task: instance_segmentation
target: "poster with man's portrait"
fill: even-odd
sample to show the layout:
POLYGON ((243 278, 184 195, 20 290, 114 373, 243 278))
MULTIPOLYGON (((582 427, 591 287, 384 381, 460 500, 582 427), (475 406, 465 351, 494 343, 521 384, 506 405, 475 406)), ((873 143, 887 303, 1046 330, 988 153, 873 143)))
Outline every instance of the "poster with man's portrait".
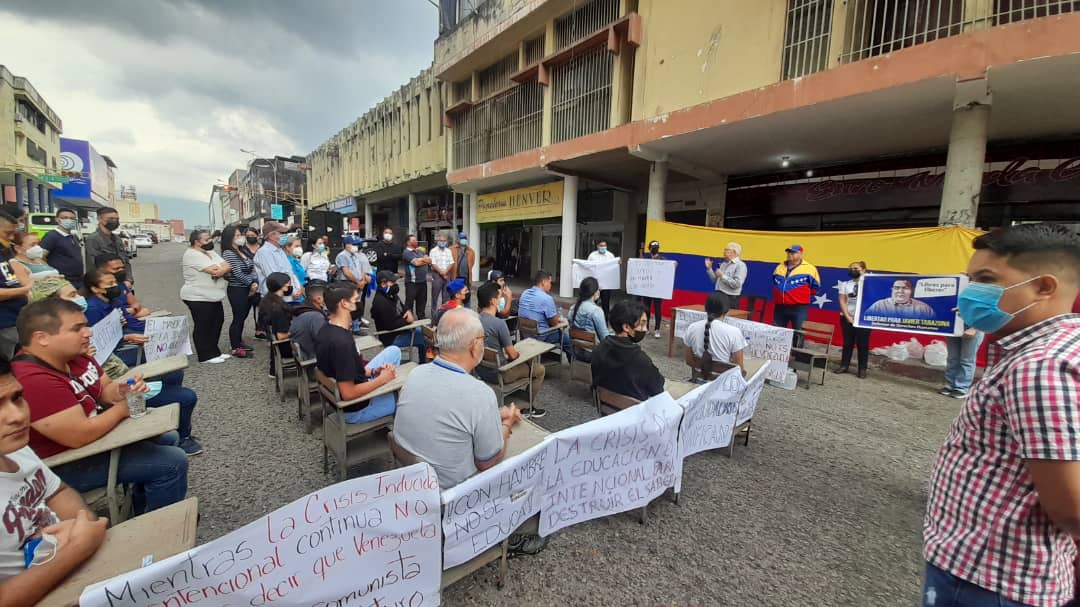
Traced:
POLYGON ((960 336, 964 330, 963 323, 956 311, 958 295, 967 286, 968 278, 964 275, 870 274, 861 277, 858 291, 855 324, 859 328, 879 329, 944 336, 960 336))

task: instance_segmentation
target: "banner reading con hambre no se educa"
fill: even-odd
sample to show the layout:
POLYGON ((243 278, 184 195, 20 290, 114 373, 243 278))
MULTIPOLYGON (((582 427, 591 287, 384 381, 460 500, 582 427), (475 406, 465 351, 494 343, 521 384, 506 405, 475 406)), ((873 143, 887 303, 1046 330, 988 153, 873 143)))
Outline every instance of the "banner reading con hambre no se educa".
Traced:
POLYGON ((867 274, 862 277, 857 287, 856 313, 855 322, 856 327, 945 336, 959 336, 964 330, 963 322, 956 311, 959 293, 966 287, 968 279, 965 275, 867 274))

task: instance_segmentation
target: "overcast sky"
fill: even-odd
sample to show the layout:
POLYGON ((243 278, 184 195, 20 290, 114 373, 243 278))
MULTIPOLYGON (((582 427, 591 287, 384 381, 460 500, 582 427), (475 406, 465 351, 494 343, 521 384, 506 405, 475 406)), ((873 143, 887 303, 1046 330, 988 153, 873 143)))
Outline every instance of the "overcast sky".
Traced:
POLYGON ((206 216, 206 201, 217 178, 225 178, 251 158, 238 149, 253 149, 261 156, 306 154, 431 63, 433 42, 437 32, 437 10, 426 0, 6 0, 0 6, 5 41, 0 59, 14 74, 26 77, 62 119, 65 137, 86 139, 117 163, 121 183, 137 186, 140 199, 166 201, 163 207, 191 222, 206 216))

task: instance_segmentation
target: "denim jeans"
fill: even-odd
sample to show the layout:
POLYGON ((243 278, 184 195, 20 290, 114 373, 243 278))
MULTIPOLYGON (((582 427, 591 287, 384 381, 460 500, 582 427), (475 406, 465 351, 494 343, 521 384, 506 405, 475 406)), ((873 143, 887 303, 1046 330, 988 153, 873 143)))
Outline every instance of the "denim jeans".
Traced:
MULTIPOLYGON (((179 437, 176 431, 164 434, 156 441, 147 440, 122 447, 117 478, 122 483, 135 485, 134 509, 137 514, 154 510, 184 500, 187 489, 188 458, 184 451, 177 447, 179 437)), ((105 486, 108 478, 110 453, 100 454, 57 467, 53 470, 64 483, 81 492, 105 486)))
MULTIPOLYGON (((790 323, 790 328, 796 331, 800 331, 807 318, 809 306, 800 304, 790 305, 787 304, 783 305, 778 304, 774 306, 774 326, 787 327, 790 323)), ((802 334, 796 333, 793 336, 793 347, 802 347, 804 342, 802 334)))
POLYGON ((147 400, 147 405, 151 407, 158 407, 177 402, 180 406, 178 432, 181 440, 188 438, 191 434, 191 422, 193 411, 198 401, 196 393, 192 390, 182 385, 184 374, 182 370, 162 375, 159 379, 163 384, 161 392, 153 398, 147 400))
POLYGON ((538 339, 545 342, 556 344, 560 343, 560 334, 562 349, 568 358, 572 358, 572 353, 570 347, 571 340, 567 331, 552 331, 548 333, 540 335, 538 339))
MULTIPOLYGON (((344 413, 344 420, 349 424, 364 423, 393 414, 396 410, 396 396, 392 394, 385 394, 373 398, 366 407, 358 411, 344 413)), ((364 367, 369 370, 387 364, 391 364, 397 367, 401 365, 401 350, 395 346, 388 346, 377 355, 364 367)))
POLYGON ((397 335, 391 345, 397 346, 400 348, 409 348, 411 343, 417 348, 418 356, 418 363, 426 363, 426 345, 422 328, 417 326, 412 332, 405 332, 397 335))
POLYGON ((945 386, 952 389, 966 392, 970 387, 973 381, 976 364, 976 356, 984 337, 983 332, 976 332, 975 336, 953 337, 948 337, 946 341, 948 355, 945 373, 945 386))
MULTIPOLYGON (((1007 599, 996 593, 961 579, 931 564, 927 563, 924 585, 921 598, 921 607, 1029 607, 1024 604, 1007 599)), ((1068 606, 1074 606, 1076 601, 1071 601, 1068 606)))

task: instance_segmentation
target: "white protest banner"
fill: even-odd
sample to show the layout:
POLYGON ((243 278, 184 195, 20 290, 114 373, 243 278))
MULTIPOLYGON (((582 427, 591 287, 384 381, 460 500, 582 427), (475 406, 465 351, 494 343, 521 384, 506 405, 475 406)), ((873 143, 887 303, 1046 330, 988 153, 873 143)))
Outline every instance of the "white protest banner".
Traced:
POLYGON ((437 476, 432 468, 424 463, 380 474, 354 479, 318 490, 216 540, 154 564, 85 588, 79 600, 80 607, 152 607, 197 604, 212 606, 237 605, 265 607, 276 605, 376 605, 436 606, 440 603, 441 561, 440 506, 437 476))
POLYGON ((684 308, 674 308, 675 315, 674 324, 674 338, 681 339, 684 337, 686 329, 689 325, 699 320, 707 320, 707 314, 703 311, 684 308))
POLYGON ((544 475, 544 491, 539 530, 543 536, 575 524, 645 506, 675 484, 679 468, 677 433, 682 410, 666 391, 648 400, 620 412, 560 431, 551 438, 551 461, 544 475))
POLYGON ((769 364, 762 366, 746 383, 746 387, 739 402, 738 413, 736 419, 736 427, 743 425, 751 419, 756 411, 756 407, 763 389, 764 383, 769 374, 769 364))
POLYGON ((679 457, 684 458, 702 451, 726 447, 730 445, 734 431, 738 409, 747 385, 738 367, 727 371, 704 386, 702 390, 695 390, 680 399, 679 403, 685 411, 680 425, 679 440, 679 457))
POLYGON ((744 352, 744 357, 770 361, 764 367, 768 369, 766 378, 783 383, 788 368, 793 337, 793 331, 788 328, 775 326, 753 321, 727 317, 725 321, 739 329, 747 340, 747 346, 744 352))
POLYGON ((540 511, 544 488, 543 481, 544 470, 551 457, 550 441, 546 441, 466 480, 442 493, 444 546, 443 569, 449 569, 471 559, 505 539, 525 521, 540 511))
POLYGON ((104 365, 105 361, 113 352, 123 337, 122 314, 119 309, 115 309, 105 317, 92 326, 91 344, 96 350, 94 357, 99 365, 104 365))
POLYGON ((144 335, 150 340, 143 346, 146 363, 161 359, 180 354, 188 355, 192 353, 188 327, 188 320, 186 316, 170 316, 166 317, 146 317, 144 335))
POLYGON ((626 282, 626 290, 628 294, 667 300, 671 299, 673 290, 677 262, 673 260, 661 260, 638 258, 629 258, 626 282))
POLYGON ((592 261, 574 259, 572 265, 572 279, 575 289, 579 286, 582 280, 590 276, 596 278, 601 290, 619 289, 621 285, 620 272, 620 258, 615 258, 610 260, 592 261))

